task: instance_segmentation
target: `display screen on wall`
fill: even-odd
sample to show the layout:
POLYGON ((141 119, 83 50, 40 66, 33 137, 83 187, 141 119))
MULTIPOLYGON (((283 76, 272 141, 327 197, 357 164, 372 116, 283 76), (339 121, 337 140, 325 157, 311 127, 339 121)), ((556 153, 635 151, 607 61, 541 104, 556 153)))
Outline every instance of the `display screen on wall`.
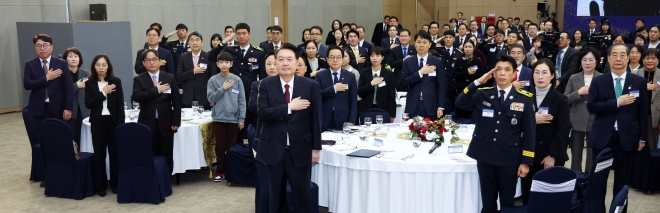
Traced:
POLYGON ((660 15, 660 0, 577 0, 576 15, 579 16, 656 16, 660 15))

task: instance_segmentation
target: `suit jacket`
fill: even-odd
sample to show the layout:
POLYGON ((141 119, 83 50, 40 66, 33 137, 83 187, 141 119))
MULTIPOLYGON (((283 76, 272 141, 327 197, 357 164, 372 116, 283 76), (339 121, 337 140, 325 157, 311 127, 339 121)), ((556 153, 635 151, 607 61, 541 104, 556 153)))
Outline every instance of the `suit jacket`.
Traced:
POLYGON ((394 71, 394 75, 395 79, 394 82, 395 86, 399 88, 401 92, 402 91, 407 91, 407 88, 401 88, 404 86, 401 86, 403 67, 404 58, 408 55, 415 55, 417 54, 416 50, 412 44, 409 44, 407 48, 407 53, 404 55, 402 46, 398 46, 392 49, 388 57, 384 60, 387 65, 388 63, 394 71))
POLYGON ((362 98, 360 102, 358 113, 359 114, 369 109, 373 108, 373 100, 376 99, 377 108, 383 109, 389 113, 391 117, 396 117, 396 94, 394 81, 396 80, 393 72, 387 69, 382 65, 378 76, 384 78, 385 85, 383 86, 377 85, 372 87, 371 82, 374 79, 371 66, 360 71, 361 78, 359 80, 357 94, 362 98), (374 90, 376 92, 376 96, 374 98, 374 90), (379 87, 376 91, 375 87, 379 87))
POLYGON ((28 107, 28 112, 33 116, 41 116, 44 110, 46 97, 46 92, 48 92, 50 107, 56 118, 62 118, 64 110, 73 110, 73 99, 74 89, 71 84, 72 81, 69 68, 65 60, 50 56, 49 70, 54 70, 61 69, 63 74, 59 77, 50 81, 47 80, 46 75, 43 70, 43 65, 42 61, 39 57, 26 61, 24 70, 23 83, 25 89, 30 91, 28 107))
MULTIPOLYGON (((158 48, 158 52, 161 60, 165 60, 167 65, 161 66, 161 70, 171 74, 173 75, 175 74, 174 61, 173 57, 170 51, 166 49, 162 48, 158 48)), ((142 53, 143 53, 145 49, 140 49, 142 50, 137 51, 137 55, 135 60, 134 69, 136 73, 138 75, 147 71, 142 62, 142 53)))
POLYGON ((294 164, 301 167, 311 165, 312 157, 311 150, 321 150, 321 122, 320 118, 321 106, 320 87, 315 81, 307 78, 295 76, 293 79, 292 97, 298 97, 310 101, 310 106, 305 109, 288 113, 288 106, 283 95, 283 86, 279 77, 271 77, 263 79, 258 89, 258 97, 257 101, 258 109, 258 119, 262 126, 258 129, 260 136, 257 151, 256 160, 268 165, 275 165, 282 159, 288 136, 290 149, 294 164))
MULTIPOLYGON (((190 106, 192 103, 194 96, 200 106, 206 106, 210 104, 207 98, 207 83, 211 76, 217 74, 215 69, 207 69, 204 73, 198 74, 194 73, 193 52, 187 52, 179 58, 178 68, 175 76, 178 82, 182 82, 183 84, 182 104, 190 106)), ((198 61, 198 66, 202 63, 207 64, 207 68, 209 63, 208 58, 208 53, 201 50, 198 61)))
MULTIPOLYGON (((178 38, 174 40, 172 40, 168 41, 164 36, 161 40, 159 45, 164 48, 170 51, 172 56, 173 64, 174 68, 178 67, 178 64, 180 56, 188 52, 189 52, 190 47, 188 43, 189 42, 185 42, 182 46, 178 38)), ((173 74, 175 73, 171 73, 169 74, 173 74)))
POLYGON ((525 52, 529 52, 531 49, 533 45, 532 39, 528 37, 524 38, 523 39, 523 45, 525 49, 525 52))
POLYGON ((329 47, 322 44, 320 44, 318 48, 318 52, 319 58, 327 58, 328 48, 329 47))
MULTIPOLYGON (((650 104, 652 123, 652 128, 658 128, 658 124, 660 120, 660 98, 656 99, 657 96, 658 98, 658 91, 656 90, 657 91, 652 91, 651 98, 650 96, 648 100, 652 103, 650 104)), ((657 83, 660 79, 660 75, 658 71, 660 71, 660 69, 656 68, 655 73, 653 77, 653 81, 651 82, 657 83)), ((644 77, 645 68, 641 68, 632 73, 640 76, 644 77)))
MULTIPOLYGON (((564 94, 568 98, 568 102, 571 107, 570 110, 570 121, 573 129, 577 131, 586 132, 590 132, 593 122, 594 114, 589 113, 587 109, 587 105, 588 95, 578 95, 578 90, 585 86, 584 77, 584 72, 580 72, 570 77, 566 88, 564 94)), ((602 74, 598 72, 594 72, 592 80, 596 77, 602 75, 602 74)))
MULTIPOLYGON (((486 70, 491 70, 494 68, 495 62, 499 53, 496 49, 498 44, 494 43, 489 43, 485 41, 483 41, 478 47, 484 54, 486 58, 487 65, 486 70)), ((503 43, 503 47, 500 50, 504 49, 507 46, 506 43, 503 43)))
POLYGON ((424 63, 436 66, 435 76, 431 76, 431 74, 426 74, 420 77, 419 72, 420 69, 418 56, 416 55, 404 61, 403 70, 403 79, 401 84, 408 87, 405 112, 411 113, 418 104, 420 95, 423 94, 424 100, 424 107, 427 112, 437 112, 438 108, 445 108, 446 106, 445 100, 447 95, 446 80, 446 76, 442 60, 429 54, 426 61, 424 63))
MULTIPOLYGON (((519 70, 518 82, 519 81, 529 81, 531 86, 531 81, 533 81, 532 76, 532 71, 531 69, 524 66, 522 66, 521 70, 519 70)), ((523 90, 528 91, 530 91, 530 86, 525 86, 523 89, 523 90)))
MULTIPOLYGON (((461 45, 460 42, 460 38, 461 38, 457 33, 455 39, 453 46, 454 48, 455 46, 458 50, 461 45)), ((468 35, 467 33, 463 39, 464 44, 468 39, 468 35)))
POLYGON ((338 78, 340 82, 349 86, 348 90, 341 92, 335 92, 332 72, 330 69, 317 73, 315 80, 319 83, 321 91, 322 109, 322 129, 328 129, 334 109, 334 117, 335 127, 342 127, 344 122, 348 122, 356 124, 357 112, 357 82, 354 74, 341 68, 338 78))
POLYGON ((368 52, 373 48, 373 45, 365 40, 366 41, 363 41, 362 45, 358 45, 363 48, 368 52))
MULTIPOLYGON (((265 44, 261 43, 265 46, 260 46, 264 51, 265 53, 274 52, 275 50, 275 44, 271 42, 272 43, 265 44)), ((284 43, 285 42, 280 42, 279 48, 281 48, 284 43)))
POLYGON ((90 109, 89 122, 93 125, 98 125, 102 124, 102 118, 103 102, 106 101, 108 110, 112 119, 114 125, 119 125, 125 122, 123 89, 121 79, 114 77, 114 78, 107 80, 109 86, 114 84, 116 86, 115 91, 105 95, 101 92, 97 80, 90 80, 85 83, 85 106, 90 109))
POLYGON ((590 113, 595 114, 593 125, 587 141, 590 146, 597 149, 604 149, 607 145, 614 130, 615 121, 618 126, 618 132, 623 149, 627 151, 637 150, 639 141, 647 141, 648 123, 647 121, 649 108, 646 82, 644 78, 630 73, 626 73, 625 81, 622 85, 622 94, 629 94, 631 90, 639 90, 639 97, 631 104, 624 106, 617 107, 617 103, 614 86, 614 80, 611 73, 592 78, 593 79, 590 86, 587 104, 587 108, 590 113))
POLYGON ((475 129, 473 135, 471 144, 467 151, 467 155, 478 161, 494 165, 516 167, 521 164, 532 165, 534 157, 536 136, 535 118, 531 93, 512 87, 508 94, 509 98, 506 98, 504 105, 500 105, 498 98, 498 89, 492 87, 478 88, 474 83, 470 83, 458 96, 456 100, 456 106, 462 109, 475 111, 475 129), (511 110, 510 106, 515 103, 521 103, 521 110, 511 110), (492 118, 484 116, 484 110, 493 110, 492 118))
POLYGON ((514 31, 519 32, 524 32, 525 30, 524 31, 524 26, 519 24, 520 25, 511 25, 509 28, 514 31))
POLYGON ((478 32, 484 35, 486 34, 487 23, 479 23, 478 32))
POLYGON ((171 74, 160 71, 158 80, 164 84, 169 84, 171 88, 171 93, 159 93, 158 89, 154 85, 150 76, 149 72, 143 73, 133 78, 133 92, 132 94, 133 100, 140 103, 140 110, 138 122, 147 126, 153 131, 158 124, 162 137, 176 133, 171 128, 171 126, 181 126, 181 97, 175 77, 171 74), (158 114, 158 118, 156 118, 156 111, 158 114), (158 119, 158 123, 156 123, 156 119, 158 119))
POLYGON ((479 31, 478 29, 477 33, 473 33, 469 32, 468 33, 466 38, 470 38, 471 36, 475 36, 476 38, 484 40, 485 38, 485 34, 481 33, 480 29, 479 31))
MULTIPOLYGON (((270 43, 271 45, 271 42, 267 40, 266 41, 260 42, 259 45, 260 48, 264 49, 265 52, 266 48, 265 47, 269 45, 270 43)), ((235 45, 238 46, 238 44, 235 45)))
MULTIPOLYGON (((580 60, 578 57, 579 51, 575 50, 574 48, 568 47, 567 51, 564 54, 561 65, 560 69, 561 73, 561 77, 556 78, 562 83, 557 87, 557 91, 564 93, 566 85, 570 76, 576 73, 579 67, 580 60)), ((553 62, 557 62, 558 53, 552 57, 553 62)))
MULTIPOLYGON (((89 117, 90 113, 90 111, 85 105, 85 88, 78 88, 77 83, 73 83, 73 108, 72 112, 71 119, 77 119, 78 110, 80 110, 80 113, 82 117, 81 119, 88 117, 89 117)), ((77 75, 78 79, 88 78, 89 73, 88 71, 80 68, 78 68, 77 75)))
POLYGON ((456 62, 454 69, 454 76, 456 80, 457 88, 457 92, 461 92, 472 82, 480 77, 487 72, 483 66, 481 60, 473 55, 472 59, 468 59, 464 57, 459 58, 456 62), (477 70, 474 74, 470 75, 467 69, 473 66, 477 66, 477 70))
MULTIPOLYGON (((555 160, 555 165, 563 165, 563 162, 568 161, 567 148, 567 140, 569 133, 569 107, 567 97, 555 90, 550 89, 540 104, 536 100, 536 95, 533 96, 534 107, 535 111, 538 111, 539 107, 548 107, 548 113, 554 117, 548 124, 536 124, 536 138, 534 163, 539 164, 547 156, 553 157, 555 160)), ((532 90, 533 95, 537 93, 532 90)))
MULTIPOLYGON (((316 61, 317 59, 318 67, 319 69, 323 68, 327 69, 329 66, 327 62, 326 61, 319 58, 318 55, 317 56, 316 61)), ((307 69, 304 75, 306 77, 310 77, 311 72, 313 71, 311 67, 307 57, 304 57, 304 60, 306 67, 307 65, 307 69)))
POLYGON ((360 57, 365 57, 365 62, 363 63, 358 63, 355 56, 353 52, 354 52, 351 46, 349 45, 348 45, 343 48, 344 51, 348 51, 351 61, 350 60, 350 65, 358 70, 361 70, 365 68, 370 66, 370 62, 368 52, 365 48, 361 47, 358 47, 360 57))
MULTIPOLYGON (((390 39, 392 38, 386 38, 381 41, 381 45, 380 46, 383 50, 384 51, 386 56, 390 53, 391 48, 390 39)), ((394 42, 396 44, 400 45, 400 42, 398 37, 395 37, 394 42)))
POLYGON ((387 33, 387 29, 384 30, 384 23, 382 22, 378 22, 380 23, 377 23, 373 31, 372 37, 371 40, 372 43, 377 46, 382 46, 382 42, 384 38, 384 35, 388 35, 387 33))

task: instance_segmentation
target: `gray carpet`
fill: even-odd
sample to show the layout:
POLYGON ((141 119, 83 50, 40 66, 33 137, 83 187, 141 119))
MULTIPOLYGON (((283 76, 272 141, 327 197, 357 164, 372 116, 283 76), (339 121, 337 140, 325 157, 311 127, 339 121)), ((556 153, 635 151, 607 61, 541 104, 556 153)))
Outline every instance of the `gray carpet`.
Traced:
MULTIPOLYGON (((39 183, 33 183, 29 181, 30 163, 30 147, 20 112, 0 115, 0 167, 0 206, 3 212, 71 212, 75 211, 96 212, 228 212, 233 213, 254 212, 254 187, 233 186, 228 187, 226 183, 214 183, 208 177, 208 171, 196 173, 190 172, 181 175, 181 185, 173 185, 173 195, 169 196, 165 202, 158 205, 146 204, 117 204, 115 195, 109 191, 106 197, 92 196, 80 201, 43 196, 44 189, 39 187, 39 183)), ((660 212, 660 195, 656 194, 649 195, 632 189, 629 195, 629 212, 642 213, 655 213, 660 212)), ((611 192, 613 173, 611 173, 606 200, 611 200, 611 192)), ((321 212, 327 212, 327 208, 321 207, 321 212)))

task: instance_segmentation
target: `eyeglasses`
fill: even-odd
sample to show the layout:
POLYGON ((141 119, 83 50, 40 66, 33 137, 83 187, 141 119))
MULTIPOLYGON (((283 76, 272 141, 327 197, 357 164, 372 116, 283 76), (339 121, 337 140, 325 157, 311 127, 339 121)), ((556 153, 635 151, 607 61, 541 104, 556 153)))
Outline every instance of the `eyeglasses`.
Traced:
POLYGON ((318 33, 310 33, 310 35, 315 36, 319 36, 322 34, 318 33))
POLYGON ((328 56, 328 59, 333 61, 338 60, 342 60, 344 59, 340 56, 328 56))
POLYGON ((104 68, 109 66, 106 64, 96 64, 95 67, 97 67, 104 68))
POLYGON ((46 44, 40 45, 42 44, 38 44, 34 46, 38 49, 47 49, 51 46, 50 44, 46 44))
POLYGON ((149 59, 144 59, 144 62, 155 63, 155 62, 159 62, 161 60, 158 58, 149 58, 151 59, 147 58, 149 59))

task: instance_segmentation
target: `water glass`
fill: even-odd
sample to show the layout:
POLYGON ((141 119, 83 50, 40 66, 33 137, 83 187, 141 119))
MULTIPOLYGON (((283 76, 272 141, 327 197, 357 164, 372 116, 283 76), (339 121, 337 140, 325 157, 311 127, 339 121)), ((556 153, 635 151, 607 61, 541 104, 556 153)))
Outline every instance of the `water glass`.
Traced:
POLYGON ((404 123, 406 120, 407 122, 409 118, 409 114, 407 113, 403 113, 402 117, 404 120, 403 119, 404 123))
POLYGON ((364 124, 368 129, 372 123, 372 121, 371 117, 365 117, 364 120, 364 124))
POLYGON ((138 115, 139 114, 135 111, 130 111, 129 114, 129 118, 131 122, 136 122, 135 118, 136 119, 138 115))
POLYGON ((351 124, 349 122, 345 122, 344 124, 343 122, 343 133, 347 135, 350 132, 351 128, 351 124))
POLYGON ((421 145, 422 142, 420 138, 418 137, 414 137, 412 141, 414 142, 412 143, 414 148, 415 148, 415 154, 419 153, 418 152, 418 149, 421 145))
POLYGON ((382 125, 383 121, 383 116, 381 115, 376 115, 376 122, 378 125, 382 125))
POLYGON ((361 130, 358 134, 359 138, 360 138, 361 142, 360 146, 363 148, 367 146, 365 146, 367 139, 368 141, 369 136, 369 132, 365 129, 361 130))

